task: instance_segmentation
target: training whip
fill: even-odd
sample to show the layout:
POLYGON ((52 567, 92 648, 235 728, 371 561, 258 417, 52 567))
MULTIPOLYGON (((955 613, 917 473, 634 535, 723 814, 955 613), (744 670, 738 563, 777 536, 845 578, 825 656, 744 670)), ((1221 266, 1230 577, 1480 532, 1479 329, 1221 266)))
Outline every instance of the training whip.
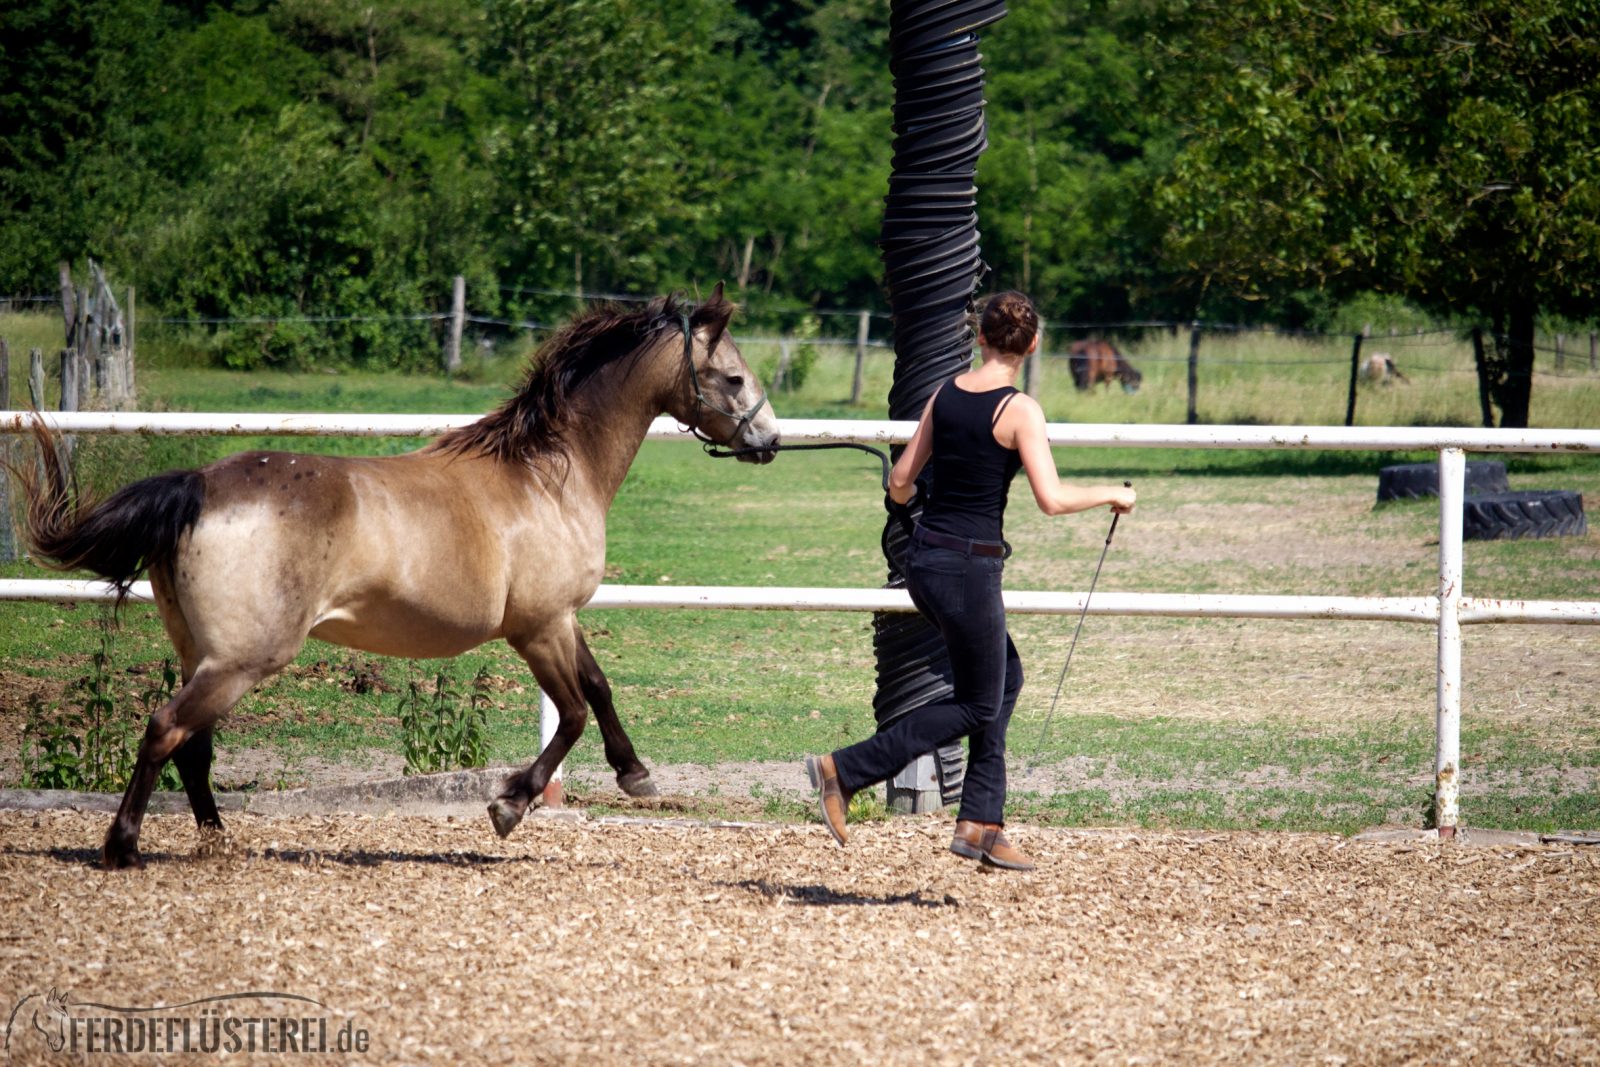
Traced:
MULTIPOLYGON (((1048 739, 1053 717, 1070 665, 1089 604, 1120 518, 1120 514, 1115 512, 1077 622, 1067 656, 1063 666, 1042 733, 1029 769, 1031 774, 1032 763, 1036 763, 1048 739)), ((1124 487, 1131 488, 1131 482, 1124 481, 1124 487)))

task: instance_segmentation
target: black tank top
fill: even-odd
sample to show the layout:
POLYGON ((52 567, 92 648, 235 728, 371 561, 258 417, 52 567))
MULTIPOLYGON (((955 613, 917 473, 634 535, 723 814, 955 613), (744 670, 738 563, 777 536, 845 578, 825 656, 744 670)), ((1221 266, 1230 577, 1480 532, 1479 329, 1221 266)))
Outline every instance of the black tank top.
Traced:
POLYGON ((972 540, 997 541, 1003 540, 1003 519, 1009 485, 1022 465, 1019 453, 994 441, 993 426, 999 410, 1018 391, 1010 385, 981 392, 966 392, 948 380, 936 395, 931 412, 932 447, 930 464, 933 476, 928 499, 920 521, 928 529, 972 540))

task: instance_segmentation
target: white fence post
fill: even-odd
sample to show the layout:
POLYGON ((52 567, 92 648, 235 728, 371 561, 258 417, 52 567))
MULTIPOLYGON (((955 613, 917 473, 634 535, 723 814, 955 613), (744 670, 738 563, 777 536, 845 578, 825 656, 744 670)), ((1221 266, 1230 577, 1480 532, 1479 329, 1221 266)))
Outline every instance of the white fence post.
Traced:
MULTIPOLYGON (((547 747, 555 735, 559 721, 559 715, 556 707, 550 697, 540 690, 540 751, 547 747)), ((564 788, 562 782, 562 765, 558 765, 553 772, 542 793, 543 806, 557 808, 564 806, 564 788)))
POLYGON ((1435 824, 1442 839, 1455 835, 1459 812, 1461 684, 1461 630, 1460 613, 1462 597, 1465 454, 1461 448, 1442 448, 1439 457, 1440 541, 1436 761, 1435 824))
MULTIPOLYGON (((1087 610, 1096 615, 1244 618, 1395 620, 1438 626, 1438 642, 1435 823, 1442 838, 1454 836, 1459 810, 1461 679, 1461 628, 1464 624, 1543 623, 1600 625, 1600 601, 1532 601, 1462 596, 1465 451, 1600 454, 1600 429, 1482 429, 1401 427, 1183 426, 1124 424, 1049 424, 1045 430, 1052 445, 1274 449, 1439 450, 1440 582, 1436 597, 1340 597, 1135 593, 1101 593, 1087 610)), ((63 433, 215 435, 350 436, 429 436, 475 421, 474 415, 338 415, 334 414, 89 412, 39 414, 0 410, 0 437, 29 433, 36 417, 63 433)), ((832 588, 601 586, 588 606, 592 608, 720 608, 762 610, 912 611, 905 590, 832 588)), ((781 419, 780 430, 788 441, 848 441, 904 444, 915 428, 908 421, 781 419)), ((116 589, 99 581, 0 579, 0 601, 109 602, 119 598, 116 589)), ((1080 593, 1010 591, 1006 595, 1007 612, 1076 615, 1086 609, 1080 593)), ((677 420, 664 416, 654 421, 646 436, 653 440, 689 440, 677 420)), ((41 412, 44 386, 41 354, 35 348, 30 359, 30 391, 41 412)), ((541 749, 554 735, 559 718, 552 703, 541 694, 541 749)), ((558 768, 545 793, 545 803, 559 806, 563 797, 558 768)), ((149 582, 136 582, 129 599, 146 603, 154 598, 149 582)))

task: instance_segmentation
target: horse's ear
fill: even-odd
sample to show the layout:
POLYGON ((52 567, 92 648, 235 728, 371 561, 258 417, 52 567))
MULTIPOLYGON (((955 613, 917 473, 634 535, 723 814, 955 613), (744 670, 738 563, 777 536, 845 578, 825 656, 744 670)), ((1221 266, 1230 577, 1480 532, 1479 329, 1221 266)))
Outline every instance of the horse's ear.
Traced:
POLYGON ((694 312, 691 321, 695 329, 706 328, 709 341, 714 343, 726 329, 731 318, 737 310, 737 304, 725 298, 723 283, 719 281, 708 300, 700 305, 694 312))

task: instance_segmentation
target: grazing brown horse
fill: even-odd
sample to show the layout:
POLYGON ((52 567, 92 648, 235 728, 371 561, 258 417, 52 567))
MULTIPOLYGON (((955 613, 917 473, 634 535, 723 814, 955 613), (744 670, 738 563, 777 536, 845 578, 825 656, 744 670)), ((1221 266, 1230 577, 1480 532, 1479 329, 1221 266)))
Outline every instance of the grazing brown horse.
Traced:
POLYGON ((87 568, 125 589, 147 569, 163 623, 182 661, 183 686, 149 721, 128 787, 106 838, 102 860, 109 869, 137 864, 139 828, 160 767, 174 759, 199 826, 221 828, 209 781, 213 725, 248 689, 290 663, 309 636, 378 654, 422 658, 449 657, 501 637, 520 653, 560 713, 556 736, 527 768, 507 778, 489 813, 499 835, 510 834, 580 735, 592 706, 620 787, 633 796, 656 792, 616 715, 607 681, 587 646, 575 616, 603 578, 606 513, 653 419, 665 411, 717 443, 761 450, 742 459, 770 463, 780 434, 761 387, 725 328, 734 310, 718 286, 708 303, 682 308, 669 296, 634 312, 601 307, 577 317, 543 345, 520 392, 484 419, 442 435, 420 451, 387 458, 352 458, 265 452, 241 453, 199 470, 170 472, 127 486, 96 506, 78 503, 52 437, 39 425, 43 478, 26 477, 29 535, 37 553, 57 568, 87 568))
POLYGON ((1099 340, 1085 340, 1073 343, 1069 350, 1069 366, 1076 388, 1081 391, 1086 391, 1101 383, 1120 382, 1124 392, 1131 394, 1137 392, 1143 376, 1110 342, 1099 340))

